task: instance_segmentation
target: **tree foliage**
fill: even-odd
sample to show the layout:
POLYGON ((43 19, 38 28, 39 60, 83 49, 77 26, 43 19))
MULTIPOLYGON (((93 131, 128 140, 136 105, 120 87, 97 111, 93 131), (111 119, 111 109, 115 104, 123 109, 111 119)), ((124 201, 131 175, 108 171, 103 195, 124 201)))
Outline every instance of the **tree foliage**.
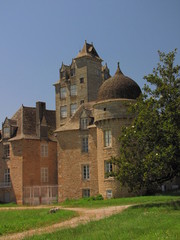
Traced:
POLYGON ((153 73, 143 78, 152 86, 145 85, 143 89, 143 94, 131 108, 131 110, 136 116, 131 126, 123 128, 119 141, 120 141, 120 153, 118 157, 112 159, 113 163, 118 166, 116 174, 117 177, 123 185, 127 185, 131 191, 139 192, 143 189, 151 190, 157 187, 166 181, 171 180, 180 175, 180 170, 180 74, 179 76, 180 66, 174 66, 176 52, 176 48, 175 50, 167 54, 159 51, 160 62, 158 63, 157 67, 153 69, 153 73))

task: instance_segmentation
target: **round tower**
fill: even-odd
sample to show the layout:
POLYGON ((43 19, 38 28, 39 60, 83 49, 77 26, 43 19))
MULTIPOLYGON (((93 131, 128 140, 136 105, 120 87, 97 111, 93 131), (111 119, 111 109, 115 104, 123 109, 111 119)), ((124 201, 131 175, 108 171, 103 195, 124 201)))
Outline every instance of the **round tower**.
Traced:
POLYGON ((141 93, 140 88, 136 82, 130 78, 124 75, 121 70, 118 62, 118 67, 116 72, 114 76, 106 80, 101 86, 98 93, 98 100, 94 106, 94 121, 97 127, 97 149, 98 171, 99 193, 103 195, 104 198, 116 197, 127 196, 128 194, 127 189, 121 189, 118 181, 113 177, 113 173, 115 170, 113 164, 109 161, 112 156, 117 156, 119 153, 119 143, 118 139, 121 134, 121 130, 122 126, 127 126, 132 123, 133 115, 128 112, 128 109, 131 103, 134 103, 141 93))

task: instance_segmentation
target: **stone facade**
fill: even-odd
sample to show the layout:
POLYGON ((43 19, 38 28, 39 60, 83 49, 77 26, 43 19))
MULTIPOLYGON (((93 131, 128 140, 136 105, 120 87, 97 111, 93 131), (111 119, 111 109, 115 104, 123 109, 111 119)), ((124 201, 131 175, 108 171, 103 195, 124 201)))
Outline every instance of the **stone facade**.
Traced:
MULTIPOLYGON (((108 93, 109 99, 98 100, 99 90, 103 97, 107 94, 100 88, 110 79, 109 70, 106 63, 105 67, 101 65, 101 61, 93 45, 85 43, 84 46, 76 58, 72 60, 72 65, 68 66, 62 65, 60 69, 60 80, 55 84, 56 94, 56 126, 58 161, 58 197, 59 201, 63 201, 68 198, 79 198, 89 196, 94 196, 98 194, 102 194, 104 198, 127 196, 129 195, 126 189, 121 189, 119 183, 112 175, 114 167, 109 161, 112 156, 116 156, 119 152, 119 145, 118 138, 121 133, 121 127, 130 124, 133 117, 127 111, 128 105, 136 100, 134 99, 127 99, 118 95, 119 88, 117 94, 118 98, 113 98, 112 94, 116 93, 116 89, 112 89, 112 93, 108 93), (75 98, 69 94, 69 90, 73 84, 77 84, 77 94, 75 98), (63 105, 67 105, 67 115, 62 120, 60 110, 63 105), (77 104, 77 108, 73 115, 70 114, 70 105, 74 102, 74 98, 77 104), (75 76, 71 77, 67 77, 68 70, 73 64, 75 76), (61 87, 65 88, 67 93, 63 100, 61 97, 61 87), (67 85, 61 74, 65 70, 67 79, 67 85), (80 80, 83 76, 84 80, 83 86, 80 80), (80 104, 81 99, 85 102, 80 104)), ((139 86, 132 80, 124 76, 120 70, 115 76, 117 78, 121 77, 122 79, 127 78, 129 82, 136 86, 140 94, 139 86)), ((124 94, 125 90, 119 89, 124 94)), ((114 86, 114 80, 110 85, 114 86)))
POLYGON ((101 194, 105 198, 130 196, 126 188, 121 188, 119 182, 113 177, 113 173, 116 169, 110 161, 111 157, 116 156, 119 152, 119 143, 118 138, 121 134, 122 126, 126 126, 130 125, 134 116, 129 114, 128 109, 129 105, 135 102, 141 91, 137 83, 122 73, 120 69, 119 64, 115 75, 111 78, 107 64, 102 65, 102 61, 92 44, 85 43, 82 49, 69 65, 62 63, 59 73, 59 80, 54 84, 55 90, 56 111, 52 111, 46 110, 46 105, 42 102, 36 103, 36 108, 31 108, 22 106, 11 119, 6 118, 2 126, 2 131, 0 131, 0 201, 7 202, 13 201, 22 204, 37 204, 48 203, 57 197, 59 202, 69 199, 75 199, 83 197, 95 196, 101 194))
POLYGON ((96 51, 93 45, 89 44, 85 42, 84 47, 77 56, 77 57, 73 59, 71 65, 64 65, 63 62, 59 72, 60 74, 60 78, 57 83, 54 84, 55 88, 56 102, 56 118, 57 128, 65 124, 67 120, 71 117, 76 110, 81 104, 96 100, 97 98, 98 90, 101 85, 103 81, 109 77, 109 70, 107 66, 102 67, 101 60, 96 51), (63 107, 67 109, 62 113, 61 111, 63 107))

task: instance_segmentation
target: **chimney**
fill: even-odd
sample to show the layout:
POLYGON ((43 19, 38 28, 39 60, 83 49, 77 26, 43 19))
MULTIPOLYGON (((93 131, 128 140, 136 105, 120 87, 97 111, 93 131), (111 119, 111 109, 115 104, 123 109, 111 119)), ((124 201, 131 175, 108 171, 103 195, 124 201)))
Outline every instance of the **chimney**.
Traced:
POLYGON ((46 107, 46 103, 44 102, 36 102, 36 133, 39 138, 41 138, 41 124, 43 117, 44 116, 45 116, 46 107))

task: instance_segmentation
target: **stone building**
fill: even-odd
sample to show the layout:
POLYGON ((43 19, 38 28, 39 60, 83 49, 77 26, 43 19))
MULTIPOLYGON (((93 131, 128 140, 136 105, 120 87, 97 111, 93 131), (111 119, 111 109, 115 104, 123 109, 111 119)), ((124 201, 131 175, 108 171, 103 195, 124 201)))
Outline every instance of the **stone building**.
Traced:
POLYGON ((53 135, 53 133, 56 127, 55 111, 46 110, 46 104, 43 102, 36 102, 36 108, 22 106, 14 115, 11 119, 6 118, 2 126, 2 134, 0 142, 0 202, 15 202, 19 204, 33 204, 48 203, 56 199, 57 199, 57 147, 56 140, 53 135))
POLYGON ((71 66, 62 65, 60 69, 60 80, 55 84, 56 96, 56 125, 57 147, 58 169, 58 200, 62 201, 68 198, 78 198, 102 194, 104 198, 128 196, 126 189, 120 189, 119 182, 112 177, 114 169, 114 166, 109 161, 110 158, 117 155, 119 147, 118 138, 121 133, 121 127, 131 123, 133 116, 129 115, 127 109, 130 103, 136 101, 136 98, 140 95, 141 91, 137 83, 122 73, 119 66, 114 76, 110 77, 108 65, 102 66, 102 62, 93 45, 85 42, 83 48, 73 60, 71 66))
MULTIPOLYGON (((22 106, 11 119, 6 118, 2 126, 2 131, 0 131, 0 202, 13 202, 31 204, 41 204, 50 203, 56 200, 60 202, 68 199, 74 199, 102 194, 104 198, 108 198, 125 196, 129 196, 127 189, 121 188, 119 183, 113 176, 115 168, 110 161, 111 156, 116 156, 119 152, 119 145, 118 138, 121 134, 122 126, 127 126, 131 124, 133 117, 127 110, 130 104, 135 102, 141 93, 140 89, 136 82, 123 74, 118 63, 116 74, 111 78, 107 64, 102 65, 102 61, 93 45, 85 42, 83 48, 73 60, 69 66, 62 63, 59 73, 59 80, 54 84, 55 90, 56 111, 46 110, 46 105, 42 102, 36 102, 36 108, 22 106)), ((179 184, 174 183, 174 189, 179 188, 179 184)), ((170 185, 166 185, 169 189, 173 188, 171 183, 170 185)))

